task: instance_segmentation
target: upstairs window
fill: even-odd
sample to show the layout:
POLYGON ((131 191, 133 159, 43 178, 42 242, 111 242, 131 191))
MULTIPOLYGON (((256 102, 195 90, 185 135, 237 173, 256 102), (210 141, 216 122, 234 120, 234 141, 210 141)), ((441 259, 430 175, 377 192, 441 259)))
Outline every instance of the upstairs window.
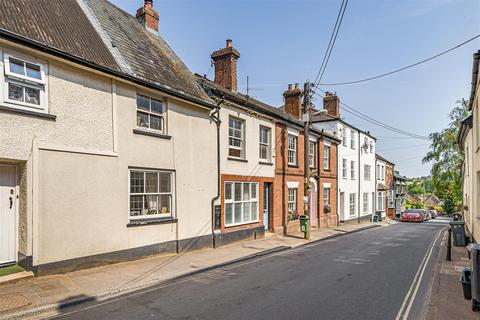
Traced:
POLYGON ((271 130, 270 128, 261 126, 260 128, 259 149, 259 156, 260 160, 268 162, 271 162, 271 130))
POLYGON ((343 146, 347 146, 347 131, 345 127, 343 127, 342 144, 343 146))
POLYGON ((353 149, 355 149, 355 132, 352 130, 350 130, 350 147, 353 149))
POLYGON ((324 148, 323 163, 325 171, 326 170, 330 170, 330 146, 325 145, 324 148))
POLYGON ((315 143, 311 141, 309 143, 309 166, 310 168, 314 168, 315 166, 315 143))
POLYGON ((351 161, 351 169, 350 167, 351 171, 350 169, 351 173, 351 180, 355 180, 355 161, 351 161))
POLYGON ((5 76, 4 81, 3 99, 6 103, 14 105, 23 109, 32 109, 43 112, 46 112, 47 108, 46 97, 46 87, 45 70, 44 65, 27 61, 5 54, 4 55, 4 72, 5 76))
POLYGON ((346 159, 342 159, 342 178, 346 179, 347 177, 347 161, 346 159))
POLYGON ((371 180, 371 167, 372 166, 364 164, 364 180, 371 180))
POLYGON ((293 166, 297 165, 297 137, 293 135, 289 134, 288 137, 288 165, 293 165, 293 166))
POLYGON ((166 106, 165 101, 159 100, 142 95, 137 95, 137 127, 153 130, 166 135, 166 106))
POLYGON ((244 143, 244 121, 236 118, 230 117, 229 120, 229 156, 236 158, 244 158, 245 154, 244 149, 245 144, 244 143))

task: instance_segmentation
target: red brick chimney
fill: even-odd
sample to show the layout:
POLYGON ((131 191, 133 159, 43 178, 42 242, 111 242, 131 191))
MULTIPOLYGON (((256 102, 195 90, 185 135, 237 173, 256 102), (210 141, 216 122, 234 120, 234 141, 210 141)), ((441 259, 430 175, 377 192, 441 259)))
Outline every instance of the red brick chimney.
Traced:
POLYGON ((159 16, 157 11, 153 9, 153 0, 144 0, 144 6, 138 9, 136 16, 137 19, 147 31, 149 31, 155 34, 158 34, 159 28, 159 16))
POLYGON ((233 49, 232 40, 228 39, 226 41, 226 47, 213 52, 211 56, 215 66, 215 77, 214 82, 220 85, 229 90, 233 91, 237 91, 237 61, 240 57, 240 53, 234 48, 233 49))
POLYGON ((284 98, 285 102, 285 111, 289 114, 293 116, 298 119, 300 119, 302 115, 302 98, 303 94, 301 88, 300 90, 299 85, 300 84, 296 83, 294 89, 291 83, 288 86, 288 90, 283 93, 284 98))
POLYGON ((338 96, 333 92, 326 92, 325 96, 323 99, 323 106, 324 110, 326 110, 328 114, 329 115, 335 118, 340 118, 340 101, 338 96))

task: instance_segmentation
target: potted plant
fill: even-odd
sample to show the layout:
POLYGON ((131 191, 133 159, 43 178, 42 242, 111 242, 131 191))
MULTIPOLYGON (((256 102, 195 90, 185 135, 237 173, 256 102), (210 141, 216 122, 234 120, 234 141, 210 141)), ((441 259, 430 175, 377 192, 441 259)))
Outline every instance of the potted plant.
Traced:
POLYGON ((325 205, 324 206, 324 213, 329 214, 327 213, 331 213, 331 206, 327 204, 325 205))
POLYGON ((295 210, 291 211, 289 211, 287 217, 288 222, 295 220, 298 220, 299 218, 298 212, 295 210))

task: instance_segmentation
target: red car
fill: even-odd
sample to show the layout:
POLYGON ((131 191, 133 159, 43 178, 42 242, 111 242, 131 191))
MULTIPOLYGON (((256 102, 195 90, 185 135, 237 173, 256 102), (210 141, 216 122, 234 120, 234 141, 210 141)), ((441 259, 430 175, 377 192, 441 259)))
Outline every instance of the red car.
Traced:
POLYGON ((408 209, 402 213, 401 218, 402 222, 423 222, 423 217, 422 213, 420 209, 408 209))

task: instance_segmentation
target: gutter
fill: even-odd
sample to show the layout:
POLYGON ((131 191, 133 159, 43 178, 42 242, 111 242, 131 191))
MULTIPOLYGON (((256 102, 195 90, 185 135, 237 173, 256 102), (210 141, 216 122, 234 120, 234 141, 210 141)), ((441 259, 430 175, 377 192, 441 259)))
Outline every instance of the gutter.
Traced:
POLYGON ((26 38, 19 35, 0 28, 0 37, 5 39, 25 46, 63 59, 71 61, 83 66, 123 79, 130 81, 136 84, 144 86, 148 88, 158 90, 178 98, 212 109, 216 108, 215 104, 176 90, 165 85, 156 84, 122 72, 91 62, 87 60, 41 43, 37 41, 26 38))
POLYGON ((473 60, 472 77, 471 88, 471 92, 468 105, 468 110, 472 110, 475 97, 476 93, 477 84, 479 68, 480 60, 480 49, 478 52, 473 55, 474 61, 473 60))

